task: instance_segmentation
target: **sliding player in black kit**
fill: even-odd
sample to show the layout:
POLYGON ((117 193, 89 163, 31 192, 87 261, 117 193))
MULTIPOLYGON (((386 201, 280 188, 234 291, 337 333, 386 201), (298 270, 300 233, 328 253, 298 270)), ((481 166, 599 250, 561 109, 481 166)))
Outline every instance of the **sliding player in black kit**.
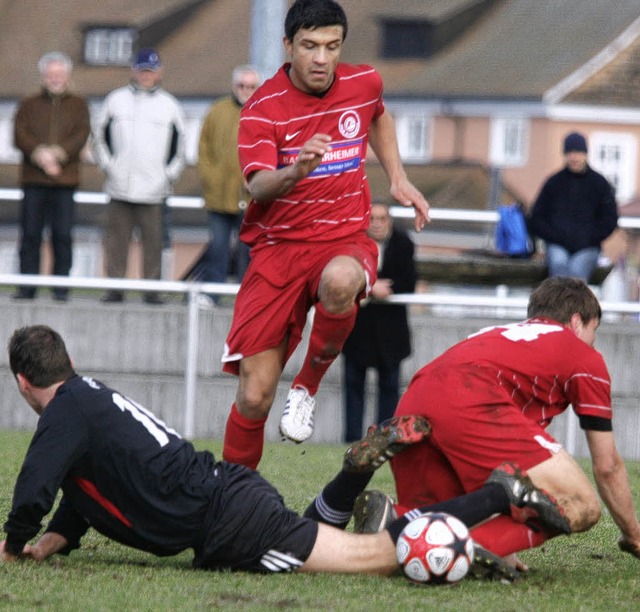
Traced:
POLYGON ((193 566, 212 569, 225 568, 262 572, 290 570, 389 574, 396 570, 395 547, 388 533, 365 536, 342 531, 300 516, 285 507, 280 494, 256 472, 240 465, 216 461, 211 452, 199 451, 141 405, 97 381, 76 374, 61 336, 49 327, 38 325, 16 330, 9 343, 10 365, 24 399, 41 416, 16 483, 12 507, 5 525, 6 541, 0 543, 0 560, 11 561, 19 557, 39 560, 78 548, 82 537, 90 527, 119 542, 161 556, 175 555, 189 548, 194 550, 193 566), (41 521, 50 511, 60 488, 64 495, 43 535, 33 544, 28 543, 41 531, 41 521))
MULTIPOLYGON (((210 452, 199 451, 140 404, 93 379, 76 374, 61 335, 45 325, 36 325, 16 330, 9 342, 9 362, 22 396, 40 417, 15 487, 12 507, 4 527, 7 540, 0 542, 0 562, 23 558, 41 561, 57 553, 67 554, 80 546, 80 540, 90 527, 123 544, 161 556, 175 555, 187 549, 194 549, 193 567, 212 569, 224 568, 260 572, 291 571, 390 574, 398 569, 394 543, 408 519, 402 517, 377 534, 354 534, 324 523, 322 517, 301 517, 286 508, 277 490, 251 468, 216 460, 210 452), (34 543, 29 542, 40 533, 42 520, 52 509, 59 489, 64 494, 43 534, 34 543)), ((395 453, 427 436, 430 428, 416 427, 410 416, 380 433, 380 453, 395 453)), ((350 508, 373 474, 344 471, 328 486, 350 508)), ((504 575, 503 563, 484 550, 481 563, 488 564, 504 575)), ((483 519, 501 510, 488 500, 480 514, 483 519)))

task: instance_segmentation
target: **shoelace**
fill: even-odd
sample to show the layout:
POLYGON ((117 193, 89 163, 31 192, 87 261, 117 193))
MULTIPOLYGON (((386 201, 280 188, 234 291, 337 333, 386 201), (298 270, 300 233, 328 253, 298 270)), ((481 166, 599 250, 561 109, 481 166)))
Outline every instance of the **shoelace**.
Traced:
POLYGON ((292 389, 293 393, 300 394, 302 395, 302 399, 298 403, 297 407, 293 415, 293 419, 296 424, 305 425, 312 421, 313 405, 312 399, 308 392, 304 389, 292 389))

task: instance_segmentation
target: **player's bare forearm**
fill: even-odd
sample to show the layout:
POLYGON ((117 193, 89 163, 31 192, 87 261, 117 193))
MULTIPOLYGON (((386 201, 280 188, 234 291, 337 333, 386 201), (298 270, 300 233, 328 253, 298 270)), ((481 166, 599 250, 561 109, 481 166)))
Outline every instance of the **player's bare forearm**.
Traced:
POLYGON ((625 464, 615 447, 612 432, 601 432, 587 431, 587 438, 592 456, 594 478, 600 495, 608 509, 614 521, 619 528, 625 541, 640 549, 640 526, 635 509, 625 464))
POLYGON ((594 469, 594 476, 596 480, 598 490, 614 521, 620 529, 624 538, 640 546, 640 526, 638 522, 625 466, 622 461, 615 471, 604 474, 598 474, 594 469))
POLYGON ((248 182, 250 195, 255 201, 264 203, 272 201, 286 194, 293 189, 298 182, 305 178, 319 166, 325 153, 331 150, 330 137, 324 134, 316 134, 308 141, 301 148, 293 164, 276 170, 266 170, 258 171, 251 175, 248 182))
POLYGON ((427 201, 417 188, 409 181, 402 165, 397 143, 394 121, 390 114, 386 111, 372 123, 369 132, 369 139, 371 146, 390 181, 391 186, 390 191, 392 197, 402 205, 408 207, 413 206, 416 212, 415 225, 416 231, 420 231, 429 220, 429 205, 427 201))
POLYGON ((270 202, 288 193, 297 183, 300 179, 296 177, 293 171, 293 166, 289 166, 276 170, 265 170, 256 172, 252 174, 248 182, 248 189, 252 199, 257 202, 264 203, 270 202))

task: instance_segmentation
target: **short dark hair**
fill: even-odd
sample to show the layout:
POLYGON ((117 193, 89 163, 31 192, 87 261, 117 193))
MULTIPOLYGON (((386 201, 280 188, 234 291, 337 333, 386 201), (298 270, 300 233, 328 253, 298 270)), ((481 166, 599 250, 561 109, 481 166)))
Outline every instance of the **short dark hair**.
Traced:
POLYGON ((333 0, 296 0, 287 13, 284 23, 285 35, 288 40, 292 42, 296 33, 302 29, 312 29, 336 25, 342 26, 343 30, 343 34, 342 41, 346 39, 348 29, 347 18, 345 12, 339 4, 333 0))
POLYGON ((568 324, 573 314, 579 314, 584 325, 595 319, 600 320, 602 316, 602 310, 597 298, 588 286, 581 279, 570 277, 551 277, 544 280, 531 294, 528 306, 528 317, 547 317, 564 324, 568 324))
POLYGON ((34 386, 38 388, 46 388, 58 382, 63 382, 75 373, 63 339, 57 332, 45 325, 34 325, 21 328, 14 332, 9 342, 8 347, 10 367, 14 375, 21 374, 34 386))

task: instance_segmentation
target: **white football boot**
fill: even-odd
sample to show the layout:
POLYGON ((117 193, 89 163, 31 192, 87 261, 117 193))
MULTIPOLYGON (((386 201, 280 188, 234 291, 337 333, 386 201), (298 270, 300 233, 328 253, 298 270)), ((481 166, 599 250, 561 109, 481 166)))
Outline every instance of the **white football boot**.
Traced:
POLYGON ((315 398, 311 396, 305 388, 300 386, 290 388, 285 407, 280 421, 279 430, 284 439, 288 439, 296 443, 301 443, 308 439, 313 433, 314 419, 315 398))

